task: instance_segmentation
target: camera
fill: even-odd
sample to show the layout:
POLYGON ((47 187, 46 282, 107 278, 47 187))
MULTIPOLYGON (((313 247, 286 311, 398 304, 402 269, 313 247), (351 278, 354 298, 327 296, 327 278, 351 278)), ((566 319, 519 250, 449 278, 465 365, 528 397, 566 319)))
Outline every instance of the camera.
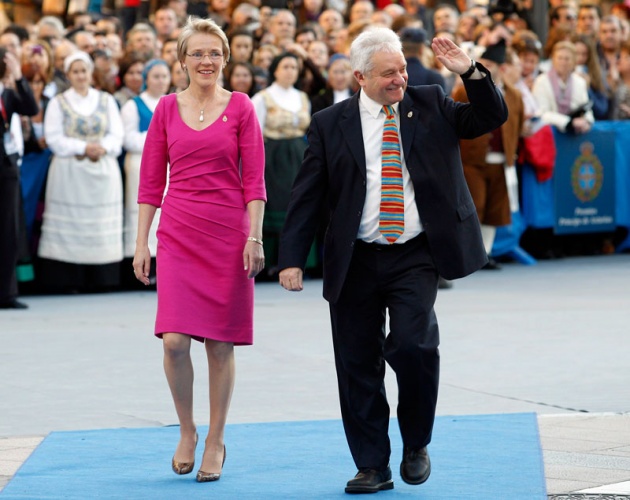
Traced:
POLYGON ((494 0, 490 2, 488 9, 489 16, 493 16, 496 14, 501 14, 505 17, 508 17, 513 14, 517 12, 517 8, 515 4, 512 0, 494 0))

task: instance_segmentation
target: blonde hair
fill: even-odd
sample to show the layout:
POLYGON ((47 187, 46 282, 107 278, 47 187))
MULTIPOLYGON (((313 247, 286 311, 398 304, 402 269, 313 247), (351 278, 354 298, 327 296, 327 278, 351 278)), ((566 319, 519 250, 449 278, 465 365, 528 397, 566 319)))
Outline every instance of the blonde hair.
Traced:
POLYGON ((562 40, 554 44, 551 53, 552 58, 554 54, 560 50, 566 50, 570 52, 575 60, 577 57, 577 53, 575 45, 571 42, 562 40))
POLYGON ((177 45, 177 55, 180 62, 184 61, 187 52, 188 42, 191 37, 196 34, 205 34, 217 36, 221 40, 224 64, 228 62, 230 57, 230 51, 228 39, 220 27, 212 19, 204 19, 193 16, 189 16, 187 23, 182 29, 178 38, 177 45))

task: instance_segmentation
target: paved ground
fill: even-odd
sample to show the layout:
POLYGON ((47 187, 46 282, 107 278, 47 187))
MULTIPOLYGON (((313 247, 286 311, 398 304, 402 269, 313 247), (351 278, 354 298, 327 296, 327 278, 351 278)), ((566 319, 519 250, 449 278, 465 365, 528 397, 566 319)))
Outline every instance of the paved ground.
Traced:
MULTIPOLYGON (((484 271, 457 282, 452 290, 440 291, 436 307, 441 327, 442 370, 439 415, 534 412, 538 414, 548 491, 551 498, 630 498, 630 424, 629 357, 630 254, 543 262, 530 267, 510 263, 500 271, 484 271)), ((157 426, 176 423, 161 364, 161 343, 151 337, 156 298, 153 292, 129 292, 101 295, 26 297, 28 311, 0 311, 0 490, 46 434, 58 430, 157 426)), ((321 281, 310 281, 302 294, 290 294, 274 284, 257 284, 255 346, 237 349, 237 385, 230 415, 231 423, 339 418, 327 307, 321 296, 321 281)), ((196 394, 208 393, 203 350, 197 344, 193 358, 197 367, 196 394)), ((199 422, 208 422, 207 403, 199 396, 195 404, 199 422)), ((395 401, 395 386, 390 372, 387 382, 391 401, 395 401)))

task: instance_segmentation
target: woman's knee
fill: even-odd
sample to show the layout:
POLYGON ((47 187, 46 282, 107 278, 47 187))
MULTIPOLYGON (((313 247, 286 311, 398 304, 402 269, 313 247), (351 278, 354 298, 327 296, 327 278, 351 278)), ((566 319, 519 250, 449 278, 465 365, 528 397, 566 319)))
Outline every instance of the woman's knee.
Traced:
POLYGON ((234 347, 233 343, 216 341, 210 339, 206 339, 205 344, 206 350, 209 357, 211 361, 218 362, 222 363, 232 361, 234 354, 234 347))
POLYGON ((163 334, 163 346, 165 355, 172 358, 176 358, 189 355, 191 342, 189 337, 185 335, 172 333, 163 334))

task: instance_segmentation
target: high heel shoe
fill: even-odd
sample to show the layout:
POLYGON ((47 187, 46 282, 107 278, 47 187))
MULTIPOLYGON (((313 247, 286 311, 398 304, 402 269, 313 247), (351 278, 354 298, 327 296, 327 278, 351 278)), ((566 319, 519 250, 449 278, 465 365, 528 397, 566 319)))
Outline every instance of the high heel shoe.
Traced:
MULTIPOLYGON (((210 482, 219 480, 221 476, 221 473, 213 473, 205 472, 199 469, 196 476, 196 481, 201 483, 202 482, 210 482)), ((226 457, 226 448, 224 444, 224 454, 222 462, 222 468, 224 464, 226 457)))
MULTIPOLYGON (((191 473, 194 467, 195 462, 193 457, 193 462, 177 462, 173 456, 172 463, 172 469, 175 473, 179 475, 183 475, 191 473)), ((195 437, 195 451, 197 445, 198 439, 198 435, 196 432, 195 437)))

